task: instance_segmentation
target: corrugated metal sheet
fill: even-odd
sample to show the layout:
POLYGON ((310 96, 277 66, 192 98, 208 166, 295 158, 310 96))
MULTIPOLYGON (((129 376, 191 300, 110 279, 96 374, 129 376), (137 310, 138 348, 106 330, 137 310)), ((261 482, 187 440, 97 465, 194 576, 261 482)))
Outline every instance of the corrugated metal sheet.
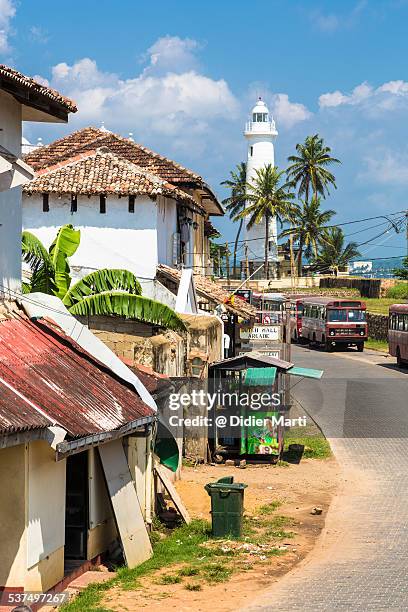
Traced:
POLYGON ((58 424, 74 437, 114 430, 129 422, 145 416, 150 416, 154 413, 127 384, 122 381, 53 325, 44 320, 34 322, 23 316, 0 321, 0 431, 9 432, 58 424))

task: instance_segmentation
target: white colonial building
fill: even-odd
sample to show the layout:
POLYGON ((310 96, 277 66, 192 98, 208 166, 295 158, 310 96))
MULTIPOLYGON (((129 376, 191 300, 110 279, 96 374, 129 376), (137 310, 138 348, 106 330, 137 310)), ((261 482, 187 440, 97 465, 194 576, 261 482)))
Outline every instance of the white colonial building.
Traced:
POLYGON ((209 237, 213 231, 208 215, 223 215, 222 209, 213 193, 200 177, 170 160, 136 144, 132 139, 118 136, 105 129, 86 128, 49 145, 37 148, 24 158, 36 169, 36 177, 23 191, 23 228, 35 234, 48 248, 61 226, 69 223, 81 231, 81 245, 70 261, 72 269, 81 275, 100 268, 126 268, 142 278, 154 279, 159 264, 175 267, 191 268, 197 275, 210 273, 209 237))
MULTIPOLYGON (((247 157, 247 182, 251 184, 256 176, 256 171, 268 164, 275 165, 274 154, 274 141, 278 134, 275 124, 264 101, 260 97, 251 112, 251 118, 246 124, 244 134, 248 144, 247 157)), ((248 254, 248 261, 252 263, 251 270, 253 270, 257 263, 261 264, 264 260, 265 234, 265 219, 261 223, 255 224, 249 229, 245 226, 245 237, 248 254)), ((269 224, 269 262, 277 262, 277 222, 276 218, 271 218, 269 224)))

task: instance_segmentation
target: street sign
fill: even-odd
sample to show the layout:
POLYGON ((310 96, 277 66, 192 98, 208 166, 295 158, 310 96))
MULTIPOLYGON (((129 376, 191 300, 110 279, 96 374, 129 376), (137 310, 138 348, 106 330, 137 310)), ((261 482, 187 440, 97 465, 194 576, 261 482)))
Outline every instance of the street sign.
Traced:
POLYGON ((257 341, 276 341, 280 339, 281 335, 281 326, 277 325, 261 325, 257 324, 250 328, 242 328, 240 331, 240 337, 242 340, 257 341))

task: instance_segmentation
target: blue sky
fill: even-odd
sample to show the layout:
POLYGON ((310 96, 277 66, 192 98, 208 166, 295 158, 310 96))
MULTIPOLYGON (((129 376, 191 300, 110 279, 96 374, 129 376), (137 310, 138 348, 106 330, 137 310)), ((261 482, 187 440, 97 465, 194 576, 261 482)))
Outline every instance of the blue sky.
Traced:
MULTIPOLYGON (((343 163, 336 171, 338 188, 324 204, 337 210, 336 222, 387 214, 408 208, 408 92, 407 51, 408 0, 365 0, 334 2, 254 0, 250 3, 239 0, 176 1, 102 0, 73 0, 64 8, 50 0, 0 0, 0 45, 1 61, 42 79, 76 100, 80 109, 67 126, 26 124, 25 135, 34 140, 39 136, 46 142, 85 125, 100 125, 103 120, 107 128, 125 135, 132 131, 135 139, 201 173, 221 197, 225 195, 219 184, 233 166, 246 157, 242 128, 257 95, 263 95, 274 115, 279 133, 276 143, 276 163, 283 169, 297 142, 318 131, 343 163)), ((405 253, 405 236, 389 232, 360 249, 364 257, 400 255, 405 253)), ((387 229, 385 224, 349 237, 361 243, 387 229)), ((234 228, 228 220, 215 221, 224 239, 233 239, 234 228)), ((375 222, 347 227, 347 235, 374 226, 375 222)))

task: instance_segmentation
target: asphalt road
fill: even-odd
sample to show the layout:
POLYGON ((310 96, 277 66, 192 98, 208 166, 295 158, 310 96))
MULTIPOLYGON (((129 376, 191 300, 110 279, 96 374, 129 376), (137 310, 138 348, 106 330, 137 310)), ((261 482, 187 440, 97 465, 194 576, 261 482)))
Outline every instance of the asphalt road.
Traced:
POLYGON ((293 387, 293 395, 302 408, 314 418, 330 441, 334 454, 342 469, 342 483, 327 515, 325 529, 313 553, 301 564, 268 591, 261 594, 250 610, 308 611, 321 610, 371 611, 376 610, 408 610, 408 370, 397 370, 394 359, 369 351, 359 354, 352 351, 331 354, 295 346, 292 353, 292 361, 301 366, 322 369, 326 372, 321 381, 303 380, 293 387))

